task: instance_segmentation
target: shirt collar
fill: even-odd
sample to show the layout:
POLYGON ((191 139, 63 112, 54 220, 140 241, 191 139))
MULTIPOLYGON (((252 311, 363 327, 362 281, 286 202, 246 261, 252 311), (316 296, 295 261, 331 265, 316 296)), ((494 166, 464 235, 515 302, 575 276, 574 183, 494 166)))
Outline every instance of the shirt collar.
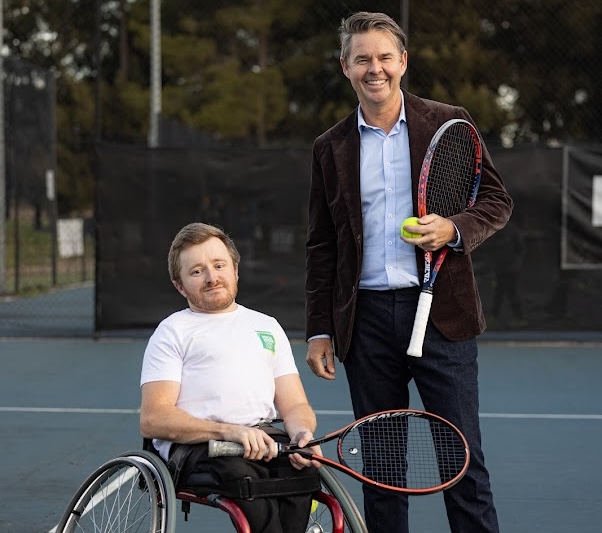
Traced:
MULTIPOLYGON (((362 110, 360 105, 358 108, 358 129, 361 135, 362 128, 375 128, 367 124, 364 119, 362 110)), ((398 123, 402 122, 407 122, 405 108, 405 103, 404 98, 403 91, 400 90, 401 98, 401 108, 398 123)))

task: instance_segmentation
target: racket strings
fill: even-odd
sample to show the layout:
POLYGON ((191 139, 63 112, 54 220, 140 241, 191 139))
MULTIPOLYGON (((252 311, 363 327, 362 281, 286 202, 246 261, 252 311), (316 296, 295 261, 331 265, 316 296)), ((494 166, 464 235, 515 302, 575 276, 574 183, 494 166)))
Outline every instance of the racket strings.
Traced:
POLYGON ((463 472, 467 457, 467 451, 463 441, 453 429, 438 420, 416 415, 394 416, 366 420, 348 432, 339 443, 340 460, 348 467, 375 482, 393 487, 416 490, 433 488, 451 481, 463 472))
POLYGON ((443 217, 448 217, 456 214, 467 208, 475 188, 477 170, 476 165, 476 151, 475 140, 467 127, 461 124, 451 126, 440 138, 431 160, 427 184, 426 200, 427 206, 427 213, 435 213, 443 217))

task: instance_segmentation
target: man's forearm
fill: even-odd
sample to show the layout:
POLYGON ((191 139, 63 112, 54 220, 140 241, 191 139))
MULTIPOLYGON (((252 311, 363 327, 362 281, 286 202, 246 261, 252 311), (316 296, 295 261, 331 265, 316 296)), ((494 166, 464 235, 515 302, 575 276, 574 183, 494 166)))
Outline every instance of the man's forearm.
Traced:
POLYGON ((317 423, 315 413, 309 404, 305 403, 296 405, 292 408, 285 418, 284 423, 285 429, 293 442, 294 441, 298 440, 300 434, 306 432, 314 433, 316 429, 317 423))
POLYGON ((190 444, 204 442, 213 439, 223 440, 228 433, 231 425, 197 418, 176 407, 155 408, 152 412, 141 412, 140 425, 142 436, 148 438, 155 438, 174 442, 190 444))

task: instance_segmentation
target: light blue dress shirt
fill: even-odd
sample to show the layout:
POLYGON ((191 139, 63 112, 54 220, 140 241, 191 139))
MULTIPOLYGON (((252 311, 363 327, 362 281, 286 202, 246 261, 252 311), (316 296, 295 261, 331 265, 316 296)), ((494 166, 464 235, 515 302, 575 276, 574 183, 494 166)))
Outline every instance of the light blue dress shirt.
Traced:
POLYGON ((415 256, 415 246, 404 242, 400 238, 400 226, 404 219, 414 215, 413 211, 410 156, 408 130, 402 93, 402 107, 398 121, 388 134, 382 129, 368 125, 365 121, 361 109, 358 109, 358 127, 361 141, 360 154, 360 185, 363 221, 363 261, 359 289, 386 290, 420 285, 415 256))

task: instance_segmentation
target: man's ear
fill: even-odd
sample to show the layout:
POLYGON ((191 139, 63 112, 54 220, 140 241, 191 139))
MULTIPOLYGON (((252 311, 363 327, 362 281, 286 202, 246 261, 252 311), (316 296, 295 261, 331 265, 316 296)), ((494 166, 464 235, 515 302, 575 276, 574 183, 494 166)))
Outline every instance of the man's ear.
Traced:
POLYGON ((340 62, 342 69, 343 72, 346 77, 349 78, 349 70, 343 57, 340 57, 340 62))
POLYGON ((172 282, 174 286, 180 294, 186 298, 187 297, 183 287, 180 282, 179 282, 176 280, 172 280, 172 282))
POLYGON ((401 57, 401 63, 402 77, 406 73, 408 65, 408 54, 407 50, 404 50, 401 57))

